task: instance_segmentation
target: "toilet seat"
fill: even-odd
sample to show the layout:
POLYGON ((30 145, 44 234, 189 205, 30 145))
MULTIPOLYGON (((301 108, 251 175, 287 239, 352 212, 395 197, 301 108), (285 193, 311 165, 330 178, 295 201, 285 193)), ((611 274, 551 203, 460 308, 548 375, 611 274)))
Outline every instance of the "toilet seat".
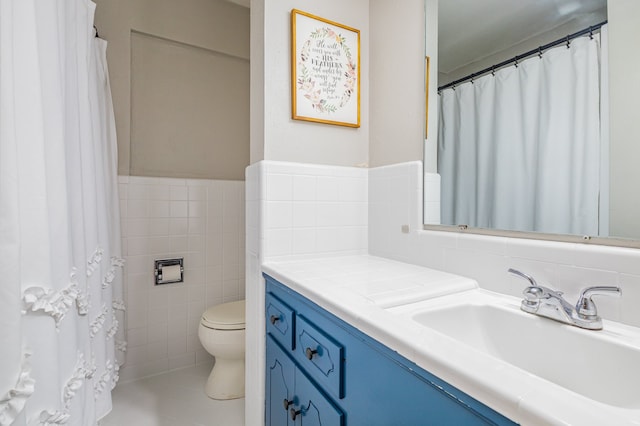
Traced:
POLYGON ((231 302, 213 306, 203 313, 201 320, 201 324, 205 327, 220 330, 245 330, 245 300, 240 300, 242 301, 231 302))

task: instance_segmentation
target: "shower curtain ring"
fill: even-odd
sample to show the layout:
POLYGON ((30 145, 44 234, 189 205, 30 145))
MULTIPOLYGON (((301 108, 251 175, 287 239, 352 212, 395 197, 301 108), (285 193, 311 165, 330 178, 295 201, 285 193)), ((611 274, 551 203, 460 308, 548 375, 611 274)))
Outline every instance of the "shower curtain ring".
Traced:
POLYGON ((538 48, 538 55, 541 60, 542 58, 542 49, 540 45, 538 48))
POLYGON ((566 40, 566 44, 567 48, 570 48, 570 39, 569 35, 567 35, 566 40))
POLYGON ((593 26, 590 26, 589 29, 589 36, 592 41, 593 39, 593 26))

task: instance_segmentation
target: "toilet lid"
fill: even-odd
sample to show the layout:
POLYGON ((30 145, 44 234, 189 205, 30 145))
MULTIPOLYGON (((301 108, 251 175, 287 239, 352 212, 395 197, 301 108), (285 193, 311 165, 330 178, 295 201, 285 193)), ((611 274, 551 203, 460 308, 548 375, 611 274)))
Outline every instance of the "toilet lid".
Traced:
POLYGON ((245 329, 245 300, 240 300, 242 301, 231 302, 213 306, 202 314, 202 324, 206 327, 214 329, 231 330, 245 329))

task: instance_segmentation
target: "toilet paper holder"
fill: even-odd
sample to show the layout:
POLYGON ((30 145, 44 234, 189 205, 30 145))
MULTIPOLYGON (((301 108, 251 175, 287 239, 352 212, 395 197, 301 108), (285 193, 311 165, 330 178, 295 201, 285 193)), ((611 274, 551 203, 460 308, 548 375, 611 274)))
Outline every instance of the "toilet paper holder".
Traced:
POLYGON ((173 259, 167 259, 155 260, 155 285, 184 282, 184 273, 183 258, 175 258, 173 259))

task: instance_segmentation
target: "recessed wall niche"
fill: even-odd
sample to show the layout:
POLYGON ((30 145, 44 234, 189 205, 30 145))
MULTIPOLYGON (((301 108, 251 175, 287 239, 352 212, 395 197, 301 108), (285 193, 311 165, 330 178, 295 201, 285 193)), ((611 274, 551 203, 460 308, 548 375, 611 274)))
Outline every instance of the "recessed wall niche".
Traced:
POLYGON ((130 175, 244 180, 244 170, 249 163, 249 63, 247 59, 143 33, 131 31, 131 134, 130 175))

